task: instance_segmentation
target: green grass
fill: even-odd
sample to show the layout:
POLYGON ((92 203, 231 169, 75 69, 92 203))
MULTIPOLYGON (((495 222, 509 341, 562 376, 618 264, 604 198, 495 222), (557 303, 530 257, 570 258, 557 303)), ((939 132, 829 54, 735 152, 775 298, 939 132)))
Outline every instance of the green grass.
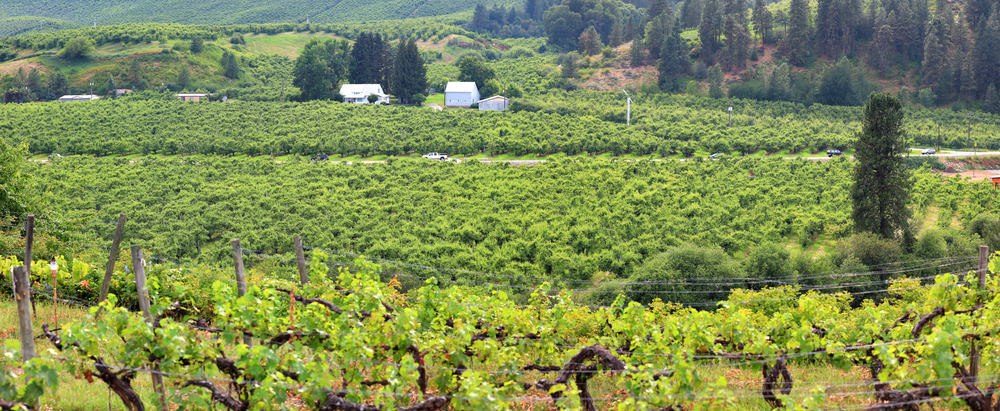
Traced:
POLYGON ((436 93, 438 94, 429 95, 425 101, 425 104, 438 104, 442 106, 443 108, 444 102, 444 94, 442 93, 436 93))
POLYGON ((326 38, 342 38, 329 33, 287 32, 274 35, 261 34, 257 35, 248 35, 244 36, 247 48, 256 53, 276 54, 292 58, 297 58, 304 47, 309 41, 318 38, 322 40, 326 38))

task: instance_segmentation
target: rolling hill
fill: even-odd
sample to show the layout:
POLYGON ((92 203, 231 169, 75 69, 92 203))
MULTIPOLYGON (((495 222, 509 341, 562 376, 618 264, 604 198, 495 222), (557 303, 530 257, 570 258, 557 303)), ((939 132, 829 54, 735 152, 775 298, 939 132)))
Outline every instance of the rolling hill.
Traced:
MULTIPOLYGON (((277 1, 273 0, 202 0, 83 0, 73 1, 35 0, 11 0, 0 3, 0 19, 19 17, 23 19, 29 17, 58 20, 68 24, 99 25, 145 22, 218 25, 227 24, 286 22, 300 22, 325 23, 356 22, 436 16, 472 10, 480 1, 474 0, 330 0, 326 1, 296 0, 277 1)), ((494 0, 486 3, 510 4, 519 2, 514 0, 494 0)), ((0 27, 0 33, 6 32, 4 27, 0 27)))

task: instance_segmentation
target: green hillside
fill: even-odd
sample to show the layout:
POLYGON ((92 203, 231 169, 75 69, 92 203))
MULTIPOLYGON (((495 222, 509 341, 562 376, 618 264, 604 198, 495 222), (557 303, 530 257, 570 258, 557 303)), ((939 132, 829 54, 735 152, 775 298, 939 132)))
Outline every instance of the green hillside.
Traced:
MULTIPOLYGON (((238 0, 233 1, 211 0, 202 1, 184 0, 141 0, 137 1, 109 0, 98 1, 90 0, 67 2, 28 0, 11 0, 0 2, 0 17, 34 16, 87 25, 96 23, 100 25, 127 23, 152 22, 191 24, 228 24, 290 22, 305 22, 307 18, 313 23, 333 23, 401 19, 443 15, 472 10, 479 1, 475 0, 335 0, 327 2, 317 2, 306 0, 266 1, 238 0)), ((485 3, 509 4, 516 3, 511 0, 494 0, 485 3)), ((4 27, 0 27, 0 36, 8 30, 4 27)))

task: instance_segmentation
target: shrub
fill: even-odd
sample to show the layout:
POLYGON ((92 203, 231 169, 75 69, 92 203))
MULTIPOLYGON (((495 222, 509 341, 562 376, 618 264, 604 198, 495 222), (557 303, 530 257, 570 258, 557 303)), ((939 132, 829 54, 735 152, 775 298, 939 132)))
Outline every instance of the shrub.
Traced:
POLYGON ((658 298, 664 301, 688 304, 711 305, 728 297, 728 291, 720 289, 714 285, 697 285, 692 283, 699 281, 715 283, 722 282, 735 282, 744 275, 740 265, 719 247, 703 247, 691 244, 687 244, 671 248, 647 260, 627 282, 632 283, 644 282, 648 284, 630 284, 627 288, 627 296, 634 301, 647 304, 658 298), (693 282, 686 279, 698 279, 693 282))
POLYGON ((838 242, 836 250, 842 261, 846 261, 852 258, 856 259, 866 266, 874 266, 896 261, 902 253, 902 248, 898 241, 889 239, 884 239, 874 233, 866 232, 862 232, 853 235, 838 242))

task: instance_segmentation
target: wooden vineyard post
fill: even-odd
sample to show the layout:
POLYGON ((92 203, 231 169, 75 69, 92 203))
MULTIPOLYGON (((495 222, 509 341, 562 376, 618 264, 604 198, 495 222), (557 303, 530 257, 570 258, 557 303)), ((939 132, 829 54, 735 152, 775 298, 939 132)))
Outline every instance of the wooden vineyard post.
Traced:
POLYGON ((302 285, 308 284, 309 280, 303 249, 301 236, 294 236, 294 244, 296 255, 297 264, 300 277, 300 281, 302 285))
POLYGON ((30 291, 30 278, 32 259, 33 232, 34 226, 34 215, 30 213, 27 217, 26 226, 25 246, 24 267, 28 281, 28 287, 29 293, 27 297, 31 304, 31 312, 33 318, 36 314, 35 300, 33 295, 30 291))
MULTIPOLYGON (((978 272, 978 285, 981 290, 985 290, 985 283, 989 257, 988 253, 989 249, 988 246, 982 245, 979 247, 978 272)), ((971 344, 972 346, 969 371, 973 384, 977 384, 980 359, 980 354, 977 343, 974 339, 971 344)), ((979 296, 980 302, 985 296, 979 296)))
MULTIPOLYGON (((141 246, 137 245, 131 245, 131 254, 140 308, 149 321, 152 321, 150 310, 150 302, 148 296, 148 292, 145 285, 146 279, 142 257, 141 246)), ((163 381, 156 364, 151 364, 151 377, 155 392, 160 396, 160 409, 166 409, 166 398, 163 381)))
MULTIPOLYGON (((242 297, 246 294, 247 288, 244 275, 244 266, 242 254, 242 250, 239 239, 233 239, 232 243, 235 272, 238 291, 238 295, 242 297)), ((244 342, 248 347, 252 347, 252 338, 245 334, 243 337, 244 342)))
POLYGON ((17 307, 18 320, 22 360, 26 362, 35 357, 34 342, 34 337, 32 327, 32 308, 30 304, 30 277, 27 270, 23 266, 13 267, 13 282, 17 307))
POLYGON ((117 225, 113 240, 111 251, 102 282, 98 303, 103 302, 106 298, 109 291, 110 282, 118 255, 124 225, 127 219, 126 213, 121 213, 117 225))

